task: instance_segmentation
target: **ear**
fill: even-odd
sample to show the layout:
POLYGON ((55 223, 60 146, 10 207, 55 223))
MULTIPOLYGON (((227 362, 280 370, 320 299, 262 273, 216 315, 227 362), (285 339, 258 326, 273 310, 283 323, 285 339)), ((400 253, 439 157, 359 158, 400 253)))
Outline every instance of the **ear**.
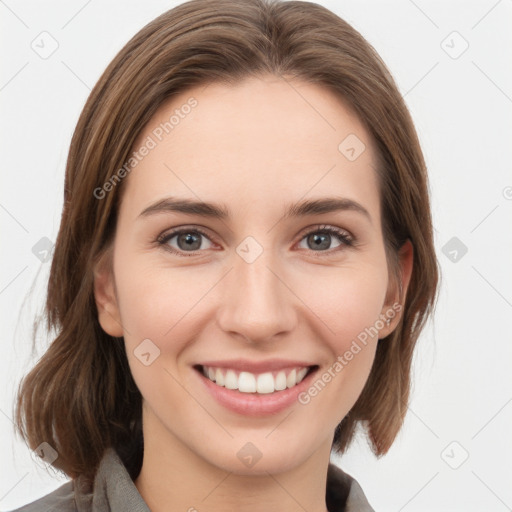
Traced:
POLYGON ((381 313, 380 317, 384 322, 384 327, 379 330, 379 339, 384 338, 393 332, 398 324, 401 317, 413 269, 414 249, 411 242, 408 238, 399 251, 399 266, 398 287, 395 279, 390 280, 390 286, 384 306, 381 313), (389 324, 386 322, 389 318, 389 324))
POLYGON ((112 255, 112 251, 110 247, 101 257, 94 267, 94 292, 95 300, 98 312, 98 320, 103 330, 108 334, 114 337, 123 337, 123 330, 116 293, 113 270, 112 255))

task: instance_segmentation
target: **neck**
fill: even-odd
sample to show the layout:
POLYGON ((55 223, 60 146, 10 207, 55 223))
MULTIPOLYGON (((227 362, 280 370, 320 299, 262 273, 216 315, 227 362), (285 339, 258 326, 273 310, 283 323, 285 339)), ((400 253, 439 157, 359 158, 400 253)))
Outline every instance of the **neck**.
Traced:
POLYGON ((227 510, 244 510, 244 512, 258 512, 277 509, 281 512, 296 512, 299 508, 311 512, 326 512, 326 485, 331 443, 325 443, 304 462, 285 470, 267 471, 260 466, 259 474, 240 474, 238 469, 222 468, 211 463, 191 450, 164 427, 154 418, 144 420, 144 454, 142 468, 135 482, 136 487, 152 512, 166 512, 170 510, 180 510, 190 512, 197 512, 207 508, 209 512, 223 512, 227 510))

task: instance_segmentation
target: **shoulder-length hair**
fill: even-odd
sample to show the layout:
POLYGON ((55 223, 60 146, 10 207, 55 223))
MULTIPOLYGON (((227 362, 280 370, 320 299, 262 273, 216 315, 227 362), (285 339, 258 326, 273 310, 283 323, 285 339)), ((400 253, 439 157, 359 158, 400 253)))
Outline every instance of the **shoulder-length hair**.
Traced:
POLYGON ((73 478, 92 478, 106 448, 115 447, 133 479, 142 465, 142 397, 130 373, 123 340, 109 336, 100 328, 93 290, 93 270, 113 240, 124 181, 100 198, 95 190, 107 183, 129 158, 135 140, 163 102, 192 86, 215 82, 234 84, 246 77, 267 74, 292 76, 328 88, 354 110, 372 138, 379 160, 377 171, 380 191, 382 226, 390 275, 399 280, 398 250, 408 238, 414 247, 413 270, 399 323, 391 334, 379 342, 373 367, 360 397, 335 431, 332 448, 341 453, 347 448, 359 423, 365 428, 375 455, 386 454, 403 424, 410 391, 412 353, 418 337, 435 305, 438 283, 438 263, 435 254, 426 167, 413 122, 393 78, 372 46, 349 24, 319 4, 299 1, 257 0, 193 0, 169 10, 141 29, 124 47, 110 63, 89 96, 73 134, 66 166, 63 211, 49 279, 45 309, 47 327, 58 334, 38 363, 21 381, 15 406, 16 428, 32 449, 47 441, 59 454, 53 465, 73 478))

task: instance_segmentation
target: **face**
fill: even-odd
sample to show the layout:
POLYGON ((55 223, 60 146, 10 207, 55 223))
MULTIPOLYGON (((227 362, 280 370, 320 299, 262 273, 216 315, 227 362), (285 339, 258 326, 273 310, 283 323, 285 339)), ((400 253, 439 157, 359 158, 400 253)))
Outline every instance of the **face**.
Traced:
POLYGON ((375 154, 367 131, 341 100, 320 86, 268 76, 248 79, 234 86, 212 84, 188 90, 162 106, 140 135, 133 149, 141 156, 125 180, 113 248, 113 274, 96 271, 95 292, 101 326, 108 334, 124 337, 131 371, 144 400, 144 442, 159 447, 171 446, 183 456, 237 473, 281 472, 301 464, 314 454, 329 455, 335 427, 355 403, 369 375, 378 340, 391 332, 398 316, 388 295, 391 285, 382 236, 375 154), (192 202, 208 203, 217 207, 191 206, 192 202), (252 468, 249 457, 261 457, 252 468), (300 207, 314 200, 317 207, 300 207))

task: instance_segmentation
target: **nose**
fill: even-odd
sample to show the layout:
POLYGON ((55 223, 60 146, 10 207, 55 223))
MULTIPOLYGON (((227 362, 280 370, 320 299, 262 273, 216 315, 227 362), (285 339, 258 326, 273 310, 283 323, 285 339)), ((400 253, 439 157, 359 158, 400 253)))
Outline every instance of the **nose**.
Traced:
POLYGON ((236 254, 234 260, 234 266, 223 281, 223 287, 221 291, 221 306, 217 309, 219 327, 225 332, 231 335, 237 335, 253 343, 259 343, 275 340, 276 336, 292 331, 297 321, 296 304, 298 300, 290 289, 283 271, 276 259, 271 256, 272 251, 266 250, 254 261, 249 263, 236 254))

